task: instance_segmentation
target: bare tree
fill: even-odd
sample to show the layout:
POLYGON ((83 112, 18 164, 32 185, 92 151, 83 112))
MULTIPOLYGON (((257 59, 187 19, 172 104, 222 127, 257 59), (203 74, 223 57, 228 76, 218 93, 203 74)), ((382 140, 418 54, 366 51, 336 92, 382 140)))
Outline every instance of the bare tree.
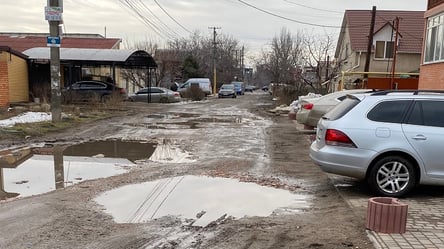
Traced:
POLYGON ((263 50, 259 61, 261 66, 261 70, 267 71, 270 76, 272 81, 276 83, 289 85, 299 89, 302 83, 301 78, 303 59, 303 50, 302 45, 303 39, 299 33, 294 36, 286 28, 282 28, 280 34, 274 37, 271 42, 269 50, 263 50))
POLYGON ((336 76, 338 70, 336 67, 332 67, 333 64, 331 63, 334 57, 335 39, 330 35, 305 35, 304 37, 305 59, 304 57, 305 66, 311 68, 315 76, 314 79, 306 79, 306 83, 312 86, 318 92, 325 94, 331 90, 331 82, 332 78, 336 76))

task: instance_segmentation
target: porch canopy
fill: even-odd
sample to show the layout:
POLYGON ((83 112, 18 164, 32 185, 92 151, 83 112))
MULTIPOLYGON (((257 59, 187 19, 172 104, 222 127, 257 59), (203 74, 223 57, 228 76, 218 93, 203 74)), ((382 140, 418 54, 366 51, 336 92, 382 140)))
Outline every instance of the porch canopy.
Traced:
MULTIPOLYGON (((144 50, 129 50, 107 49, 94 49, 72 48, 60 48, 60 63, 62 64, 74 66, 92 66, 96 67, 105 66, 115 66, 123 68, 129 68, 148 69, 157 68, 157 65, 152 56, 144 50)), ((43 63, 50 61, 50 47, 35 47, 37 48, 32 48, 25 51, 23 53, 28 56, 28 59, 36 63, 40 62, 43 63)))

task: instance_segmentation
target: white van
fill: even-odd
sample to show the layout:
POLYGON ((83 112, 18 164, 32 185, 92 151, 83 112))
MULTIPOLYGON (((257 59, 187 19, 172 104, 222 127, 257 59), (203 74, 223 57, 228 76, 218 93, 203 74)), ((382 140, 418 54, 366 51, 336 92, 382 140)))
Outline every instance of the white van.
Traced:
POLYGON ((187 90, 189 88, 194 84, 198 84, 201 89, 203 90, 206 95, 210 95, 212 92, 211 86, 211 82, 209 78, 191 78, 186 81, 186 82, 179 86, 180 87, 176 90, 179 92, 182 92, 187 90))

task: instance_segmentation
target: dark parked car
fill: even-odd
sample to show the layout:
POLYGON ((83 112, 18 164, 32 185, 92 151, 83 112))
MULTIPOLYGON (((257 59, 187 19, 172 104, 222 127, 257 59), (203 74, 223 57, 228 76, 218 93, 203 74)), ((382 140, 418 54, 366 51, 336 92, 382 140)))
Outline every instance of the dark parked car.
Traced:
POLYGON ((236 94, 239 95, 244 95, 245 90, 245 86, 243 82, 238 81, 234 81, 230 83, 235 86, 236 94))
POLYGON ((79 81, 72 84, 65 88, 62 92, 63 99, 65 103, 80 102, 87 102, 91 101, 104 102, 110 99, 115 96, 118 100, 125 100, 127 97, 126 90, 111 83, 100 81, 90 80, 85 81, 79 81))
POLYGON ((228 97, 235 98, 237 97, 236 89, 234 84, 223 84, 220 89, 218 93, 218 98, 228 97))
POLYGON ((129 95, 128 100, 131 101, 142 102, 161 103, 165 103, 180 102, 181 100, 180 93, 166 88, 160 87, 151 87, 147 88, 144 88, 133 94, 129 95))
POLYGON ((252 85, 248 85, 246 86, 245 87, 245 92, 252 92, 257 89, 257 87, 252 85))

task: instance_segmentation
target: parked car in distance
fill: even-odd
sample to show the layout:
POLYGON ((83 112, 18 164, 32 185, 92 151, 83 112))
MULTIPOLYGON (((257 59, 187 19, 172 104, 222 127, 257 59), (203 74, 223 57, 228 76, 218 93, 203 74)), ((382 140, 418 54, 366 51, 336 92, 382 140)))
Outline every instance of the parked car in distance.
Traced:
POLYGON ((258 88, 256 86, 250 85, 246 85, 245 88, 245 92, 252 92, 256 90, 258 88))
POLYGON ((344 90, 335 92, 318 97, 312 98, 302 99, 300 104, 300 108, 297 113, 296 118, 297 122, 304 125, 307 129, 311 129, 317 126, 317 124, 320 118, 344 99, 345 99, 348 94, 356 93, 360 93, 371 92, 375 90, 369 89, 351 89, 349 90, 344 90))
POLYGON ((218 98, 222 98, 227 97, 235 98, 237 97, 237 93, 235 89, 235 85, 233 84, 223 84, 220 88, 218 92, 218 98))
POLYGON ((76 82, 68 86, 62 90, 62 96, 64 103, 87 102, 95 101, 100 102, 104 102, 114 97, 119 100, 124 100, 128 97, 125 89, 117 86, 115 84, 107 82, 92 80, 85 80, 76 82))
POLYGON ((161 87, 147 87, 149 88, 145 88, 141 89, 135 93, 128 96, 128 100, 134 102, 160 103, 167 103, 180 102, 181 100, 180 93, 178 92, 173 91, 169 89, 161 87))
POLYGON ((237 95, 244 95, 245 91, 245 84, 243 82, 237 81, 232 81, 231 84, 232 84, 236 87, 235 88, 237 95))
POLYGON ((417 184, 438 185, 444 185, 444 154, 439 150, 444 143, 444 91, 402 91, 391 90, 372 93, 354 94, 348 97, 323 116, 317 127, 316 137, 310 148, 310 158, 325 172, 352 177, 359 179, 366 179, 375 194, 393 197, 400 197, 409 193, 417 184))
POLYGON ((200 87, 205 94, 205 95, 209 95, 212 93, 211 82, 209 78, 190 78, 184 83, 179 86, 177 90, 182 96, 185 91, 187 91, 192 85, 196 85, 200 87))

